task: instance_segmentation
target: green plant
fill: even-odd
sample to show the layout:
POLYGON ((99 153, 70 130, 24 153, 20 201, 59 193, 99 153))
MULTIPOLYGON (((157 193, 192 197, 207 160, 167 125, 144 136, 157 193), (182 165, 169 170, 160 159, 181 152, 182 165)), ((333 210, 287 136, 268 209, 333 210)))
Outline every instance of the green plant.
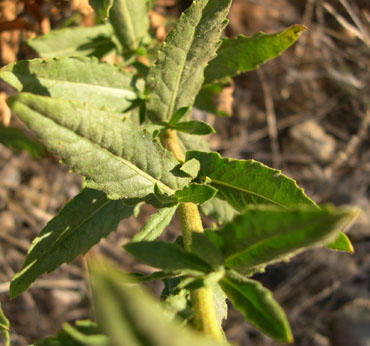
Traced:
POLYGON ((260 34, 219 41, 232 0, 197 0, 182 14, 160 49, 150 34, 147 18, 148 3, 144 0, 90 1, 98 14, 108 18, 108 22, 91 28, 62 29, 31 41, 30 45, 48 60, 37 59, 10 64, 0 70, 0 77, 21 92, 8 98, 8 104, 28 127, 33 130, 47 149, 84 178, 83 190, 54 217, 35 239, 20 270, 10 284, 10 296, 15 297, 28 288, 41 274, 50 272, 88 250, 115 229, 120 221, 136 213, 143 202, 152 204, 157 210, 124 249, 138 260, 160 270, 147 276, 135 272, 126 276, 108 265, 91 261, 91 279, 98 325, 88 321, 78 322, 75 327, 68 325, 55 337, 38 341, 36 345, 81 344, 108 345, 213 345, 226 343, 221 326, 221 320, 227 316, 226 297, 253 325, 276 340, 290 343, 293 338, 284 312, 268 290, 251 278, 254 273, 264 271, 268 264, 287 259, 309 247, 324 245, 333 249, 352 252, 351 243, 343 232, 356 216, 358 209, 350 207, 317 206, 292 179, 256 161, 223 158, 217 153, 208 151, 206 141, 198 136, 215 132, 207 123, 190 119, 190 110, 194 106, 220 115, 211 99, 228 84, 233 76, 256 68, 264 62, 277 56, 297 40, 304 27, 296 25, 273 35, 260 34), (166 285, 162 295, 165 310, 140 290, 124 283, 142 282, 162 279, 166 285), (181 222, 182 234, 174 244, 156 240, 168 225, 177 210, 181 222), (102 56, 114 49, 123 58, 121 66, 113 66, 90 57, 53 57, 66 51, 70 55, 102 56), (204 231, 199 210, 217 221, 214 228, 204 231), (191 324, 209 336, 199 334, 172 321, 174 317, 186 324, 191 324), (140 56, 156 61, 150 68, 137 61, 140 56), (60 44, 57 51, 52 45, 57 39, 60 44), (130 72, 124 71, 123 66, 130 67, 130 72))

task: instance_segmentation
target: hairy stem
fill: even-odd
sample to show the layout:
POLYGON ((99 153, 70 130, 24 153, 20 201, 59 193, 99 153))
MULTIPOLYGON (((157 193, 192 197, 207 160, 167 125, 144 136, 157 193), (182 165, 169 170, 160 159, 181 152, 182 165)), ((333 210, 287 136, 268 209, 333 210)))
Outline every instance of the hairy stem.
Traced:
MULTIPOLYGON (((193 307, 194 321, 197 328, 219 340, 223 340, 223 334, 217 320, 215 308, 212 288, 205 287, 191 291, 191 300, 193 307)), ((201 233, 204 231, 201 219, 197 205, 193 203, 180 203, 178 210, 178 214, 181 222, 183 239, 185 249, 189 251, 192 239, 192 233, 197 232, 201 233)), ((184 162, 184 155, 178 142, 176 132, 172 130, 167 130, 161 134, 161 139, 163 146, 173 153, 178 160, 184 162)))

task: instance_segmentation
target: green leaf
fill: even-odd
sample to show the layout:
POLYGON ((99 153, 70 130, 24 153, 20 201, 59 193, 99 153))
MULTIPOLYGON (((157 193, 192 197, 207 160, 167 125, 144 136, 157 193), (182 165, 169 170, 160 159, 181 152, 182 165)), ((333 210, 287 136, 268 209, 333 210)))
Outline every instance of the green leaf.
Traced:
POLYGON ((5 127, 0 125, 0 143, 1 143, 17 151, 20 150, 25 150, 33 157, 37 158, 41 157, 45 155, 45 150, 43 146, 37 141, 28 136, 22 131, 16 128, 5 127))
POLYGON ((232 115, 230 114, 219 110, 216 105, 215 101, 220 93, 221 93, 225 85, 219 84, 209 84, 203 86, 196 97, 194 105, 197 109, 211 113, 217 116, 224 117, 228 117, 232 115))
POLYGON ((175 278, 177 274, 173 272, 167 271, 157 271, 147 275, 140 273, 135 273, 137 272, 129 273, 129 274, 127 278, 127 282, 138 283, 147 282, 155 280, 161 280, 169 278, 175 278))
POLYGON ((190 109, 190 107, 183 107, 174 112, 169 121, 169 124, 173 125, 177 123, 190 109))
POLYGON ((206 232, 209 238, 223 253, 225 257, 225 266, 245 274, 250 275, 268 264, 288 259, 308 247, 317 246, 328 243, 338 236, 339 230, 348 226, 358 214, 358 209, 349 207, 337 208, 326 206, 321 209, 311 206, 301 206, 284 209, 273 206, 267 206, 251 207, 242 214, 235 217, 233 221, 227 224, 216 232, 206 232))
POLYGON ((51 220, 34 240, 29 250, 23 265, 21 269, 13 278, 10 285, 10 297, 14 298, 25 290, 42 274, 51 272, 64 263, 68 263, 80 254, 86 253, 90 248, 117 228, 118 223, 121 219, 130 217, 133 213, 133 207, 127 206, 120 200, 114 201, 107 199, 103 192, 90 189, 84 189, 63 208, 58 215, 51 220))
POLYGON ((127 119, 123 121, 116 114, 104 109, 100 110, 87 104, 82 104, 78 102, 33 95, 25 93, 21 93, 8 99, 9 105, 28 126, 36 133, 40 140, 54 155, 59 156, 75 172, 86 178, 86 186, 104 191, 110 199, 131 198, 143 198, 154 192, 154 187, 157 183, 162 191, 170 195, 187 185, 191 178, 175 176, 171 171, 179 164, 172 154, 166 150, 145 131, 139 130, 127 119))
POLYGON ((149 29, 149 22, 147 0, 115 0, 109 11, 109 20, 114 30, 116 35, 124 50, 135 51, 139 48, 142 43, 146 44, 150 42, 149 29))
POLYGON ((37 52, 38 56, 45 58, 76 56, 93 56, 100 58, 104 56, 114 49, 116 47, 112 41, 113 30, 111 26, 107 24, 103 25, 98 25, 91 27, 81 27, 65 28, 51 31, 47 34, 42 36, 38 36, 27 41, 27 44, 37 52))
POLYGON ((176 191, 175 195, 177 198, 179 203, 180 202, 190 202, 198 204, 202 204, 208 200, 214 197, 218 190, 208 185, 192 183, 193 184, 190 184, 182 190, 176 191))
POLYGON ((283 310, 280 306, 274 299, 270 291, 262 286, 259 282, 245 278, 235 273, 228 272, 226 277, 220 280, 220 285, 235 308, 239 310, 247 320, 264 333, 281 342, 293 342, 293 337, 290 328, 289 323, 283 310))
POLYGON ((198 174, 200 167, 200 162, 194 159, 192 160, 186 161, 180 168, 181 171, 188 175, 192 178, 196 178, 198 174))
POLYGON ((9 321, 3 312, 1 305, 1 301, 0 304, 0 334, 2 334, 5 341, 5 345, 8 346, 10 345, 9 330, 10 325, 9 321))
POLYGON ((157 239, 161 235, 163 231, 168 225, 171 221, 174 214, 177 208, 177 205, 174 206, 166 207, 160 209, 155 213, 149 217, 145 224, 142 228, 132 239, 133 242, 140 241, 151 241, 157 239))
POLYGON ((217 57, 210 62, 205 71, 205 85, 217 81, 223 80, 228 77, 232 77, 241 73, 256 69, 265 62, 278 56, 296 41, 305 29, 303 25, 294 25, 284 30, 270 35, 260 32, 251 37, 246 37, 242 35, 232 38, 224 38, 220 47, 217 51, 217 57))
POLYGON ((19 91, 83 102, 87 102, 98 107, 108 107, 114 111, 122 112, 130 106, 132 101, 137 98, 136 93, 140 87, 132 75, 115 66, 99 62, 96 58, 74 57, 68 58, 56 58, 48 60, 36 59, 16 62, 8 65, 0 69, 0 78, 15 88, 19 91))
POLYGON ((207 123, 202 121, 194 120, 193 120, 185 122, 181 122, 174 124, 169 125, 168 127, 172 129, 190 134, 197 135, 206 135, 215 132, 214 128, 207 123))
POLYGON ((45 339, 38 340, 33 344, 36 346, 82 346, 86 345, 93 346, 108 346, 108 341, 107 337, 101 334, 98 327, 96 323, 88 320, 79 320, 75 322, 75 327, 74 327, 67 323, 63 323, 62 328, 64 329, 58 332, 55 336, 49 337, 45 339))
POLYGON ((125 277, 115 269, 111 267, 103 266, 99 263, 91 264, 92 270, 91 281, 94 294, 95 309, 99 325, 108 336, 110 346, 188 346, 226 346, 224 342, 218 341, 187 327, 181 327, 169 317, 167 312, 162 309, 159 303, 148 294, 137 287, 122 285, 125 281, 125 277))
POLYGON ((273 204, 282 207, 287 207, 299 204, 309 204, 314 205, 314 202, 305 195, 302 189, 297 186, 294 180, 286 177, 279 171, 268 167, 254 160, 239 160, 227 158, 223 158, 217 153, 208 153, 193 151, 186 153, 186 160, 195 158, 199 161, 201 166, 198 177, 209 177, 212 181, 211 185, 218 189, 217 196, 225 200, 238 211, 241 211, 250 204, 273 204))
POLYGON ((222 252, 214 245, 204 233, 199 233, 193 232, 192 235, 191 252, 195 254, 209 265, 215 270, 218 270, 220 266, 222 266, 224 262, 224 256, 222 252))
POLYGON ((203 137, 195 135, 191 135, 186 133, 180 132, 178 132, 177 135, 178 138, 180 143, 179 143, 184 154, 189 150, 194 150, 209 151, 209 144, 203 137))
POLYGON ((232 220, 237 213, 235 209, 228 204, 227 202, 216 197, 215 197, 201 205, 200 208, 201 211, 204 215, 209 216, 216 220, 216 222, 220 225, 221 225, 232 220))
POLYGON ((109 11, 113 4, 113 2, 116 0, 89 0, 90 5, 92 6, 97 16, 99 16, 104 19, 105 19, 108 17, 109 11))
POLYGON ((342 232, 341 232, 337 238, 332 242, 326 245, 327 248, 339 251, 346 251, 344 252, 354 253, 354 249, 352 244, 347 235, 342 232))
POLYGON ((210 270, 209 266, 197 256, 186 251, 178 245, 165 242, 155 241, 147 242, 134 242, 124 245, 125 250, 127 251, 138 260, 150 266, 164 270, 177 271, 187 270, 199 272, 209 272, 210 270))
POLYGON ((199 0, 193 2, 191 6, 184 12, 176 23, 159 52, 157 60, 151 69, 147 78, 149 97, 147 116, 152 122, 168 121, 174 112, 181 107, 190 107, 194 102, 196 96, 203 82, 203 74, 205 66, 214 56, 219 44, 219 37, 227 22, 226 17, 232 0, 199 0))

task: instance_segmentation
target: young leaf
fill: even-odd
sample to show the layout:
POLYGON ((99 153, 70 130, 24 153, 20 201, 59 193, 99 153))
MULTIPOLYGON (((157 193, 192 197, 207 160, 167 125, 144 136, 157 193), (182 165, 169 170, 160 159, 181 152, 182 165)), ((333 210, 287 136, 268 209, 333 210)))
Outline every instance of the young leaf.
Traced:
POLYGON ((195 135, 206 135, 215 132, 214 128, 207 123, 202 121, 194 120, 190 120, 192 121, 182 122, 177 122, 179 123, 169 125, 169 128, 182 132, 195 135))
POLYGON ((220 281, 220 285, 235 308, 239 310, 247 320, 264 333, 281 342, 293 342, 293 337, 289 325, 289 323, 283 310, 280 306, 274 299, 270 291, 262 286, 259 282, 244 277, 228 271, 227 275, 220 281))
POLYGON ((199 0, 193 2, 191 6, 183 13, 168 36, 159 53, 156 63, 151 69, 147 78, 148 88, 150 97, 148 102, 147 115, 151 121, 156 122, 169 120, 175 110, 192 105, 203 82, 203 71, 209 60, 213 58, 219 43, 219 37, 227 22, 226 17, 232 0, 199 0))
POLYGON ((25 150, 33 157, 37 158, 41 157, 45 155, 45 150, 43 146, 37 141, 28 136, 22 131, 16 128, 5 127, 0 125, 0 143, 1 143, 17 151, 20 150, 25 150))
POLYGON ((95 263, 92 267, 91 281, 94 294, 95 310, 99 325, 109 338, 109 346, 181 346, 227 346, 224 342, 218 341, 187 327, 180 327, 177 323, 170 319, 168 315, 152 297, 138 287, 133 287, 122 285, 125 281, 125 277, 115 269, 110 267, 106 268, 99 263, 95 263))
POLYGON ((260 32, 251 37, 246 37, 241 35, 231 39, 224 38, 220 47, 217 51, 217 56, 209 64, 205 70, 205 84, 207 84, 240 74, 241 73, 256 69, 261 64, 280 55, 280 54, 294 43, 305 29, 303 25, 294 25, 284 30, 270 35, 267 35, 260 32))
POLYGON ((286 209, 270 206, 251 207, 243 212, 243 214, 236 216, 233 221, 227 224, 219 232, 206 232, 210 239, 225 255, 225 266, 249 275, 268 264, 288 258, 309 247, 325 244, 333 240, 338 235, 339 230, 348 226, 358 214, 358 210, 354 208, 335 208, 327 206, 321 209, 311 206, 302 206, 286 209))
POLYGON ((106 192, 108 197, 112 199, 129 198, 143 198, 153 193, 156 183, 162 191, 170 195, 187 185, 191 178, 175 176, 171 171, 179 164, 177 160, 145 131, 139 130, 128 120, 122 121, 116 114, 106 110, 101 110, 86 104, 24 93, 22 93, 7 99, 10 106, 18 115, 38 136, 43 144, 54 154, 60 157, 72 170, 86 178, 86 186, 106 192))
POLYGON ((48 96, 89 103, 97 107, 108 107, 114 111, 122 112, 131 105, 132 100, 136 99, 136 93, 135 78, 130 74, 117 67, 101 62, 94 58, 76 57, 69 58, 58 58, 47 60, 39 59, 35 59, 27 61, 21 61, 10 64, 0 69, 0 77, 6 82, 19 91, 48 96))
POLYGON ((4 340, 5 338, 5 345, 8 346, 10 345, 9 330, 10 325, 9 321, 3 312, 1 305, 1 302, 0 304, 0 336, 2 333, 4 340))
POLYGON ((169 121, 169 124, 172 125, 176 124, 190 109, 190 107, 183 107, 174 112, 169 121))
POLYGON ((111 232, 115 230, 120 220, 131 216, 134 208, 130 206, 126 206, 121 200, 114 201, 107 199, 103 192, 90 189, 84 189, 63 208, 58 215, 51 220, 34 240, 31 246, 21 269, 13 278, 10 285, 10 297, 14 298, 28 288, 32 282, 43 273, 49 273, 65 262, 71 262, 77 255, 85 253, 102 238, 108 236, 111 232))
POLYGON ((235 209, 228 204, 227 202, 216 197, 215 197, 201 205, 200 208, 201 211, 204 215, 209 216, 216 220, 216 222, 220 225, 221 225, 232 220, 237 213, 235 209))
POLYGON ((190 184, 182 190, 176 191, 175 194, 178 200, 178 202, 190 202, 198 204, 202 204, 210 199, 214 197, 218 190, 208 185, 192 183, 193 184, 190 184))
POLYGON ((49 337, 45 339, 41 339, 34 342, 34 346, 83 346, 87 345, 92 346, 108 346, 108 338, 100 333, 99 329, 96 323, 88 320, 77 320, 74 327, 67 323, 63 323, 62 328, 64 329, 58 332, 55 336, 49 337))
POLYGON ((114 30, 116 35, 124 50, 133 51, 137 50, 142 43, 148 43, 150 40, 149 31, 149 21, 147 4, 147 0, 115 0, 109 11, 109 20, 114 30))
POLYGON ((65 28, 51 31, 45 35, 33 38, 27 41, 27 44, 37 52, 39 57, 46 58, 77 56, 93 56, 100 58, 104 56, 114 49, 115 46, 111 38, 113 34, 112 27, 108 24, 103 25, 98 25, 91 27, 81 27, 65 28))
POLYGON ((157 212, 150 216, 143 227, 132 239, 133 242, 140 241, 151 241, 157 239, 168 225, 171 221, 174 214, 177 208, 177 204, 176 206, 165 207, 158 210, 157 212))
POLYGON ((304 194, 303 190, 296 185, 295 181, 283 175, 280 171, 273 169, 253 160, 239 160, 226 158, 222 158, 218 153, 207 153, 196 151, 191 151, 186 153, 186 160, 196 158, 200 163, 201 167, 198 176, 201 177, 209 177, 212 181, 211 185, 218 189, 218 197, 224 199, 237 210, 241 211, 250 204, 274 204, 281 207, 287 207, 299 204, 315 204, 304 194))
POLYGON ((194 159, 192 160, 186 161, 180 168, 181 171, 188 175, 193 179, 197 177, 200 167, 200 162, 194 159))
POLYGON ((140 261, 148 265, 165 270, 175 271, 187 270, 199 272, 210 272, 210 267, 205 262, 195 255, 186 251, 178 245, 165 242, 155 241, 149 242, 132 242, 124 245, 125 250, 129 252, 133 256, 140 261))

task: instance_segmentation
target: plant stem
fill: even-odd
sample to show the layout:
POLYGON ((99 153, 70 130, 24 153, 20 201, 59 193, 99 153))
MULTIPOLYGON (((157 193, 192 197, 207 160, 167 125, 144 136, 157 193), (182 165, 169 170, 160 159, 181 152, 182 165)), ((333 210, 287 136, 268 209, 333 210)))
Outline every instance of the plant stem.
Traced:
MULTIPOLYGON (((217 320, 213 295, 213 289, 209 287, 203 287, 199 289, 191 291, 191 295, 190 295, 193 308, 194 321, 197 328, 219 340, 223 340, 223 334, 217 320)), ((202 233, 204 230, 198 208, 196 204, 187 202, 188 203, 180 203, 178 210, 178 214, 181 222, 184 247, 189 252, 192 239, 192 233, 195 232, 202 233)), ((163 146, 173 153, 178 160, 182 162, 184 161, 184 156, 177 139, 176 131, 170 130, 166 130, 161 135, 161 141, 163 146)))

